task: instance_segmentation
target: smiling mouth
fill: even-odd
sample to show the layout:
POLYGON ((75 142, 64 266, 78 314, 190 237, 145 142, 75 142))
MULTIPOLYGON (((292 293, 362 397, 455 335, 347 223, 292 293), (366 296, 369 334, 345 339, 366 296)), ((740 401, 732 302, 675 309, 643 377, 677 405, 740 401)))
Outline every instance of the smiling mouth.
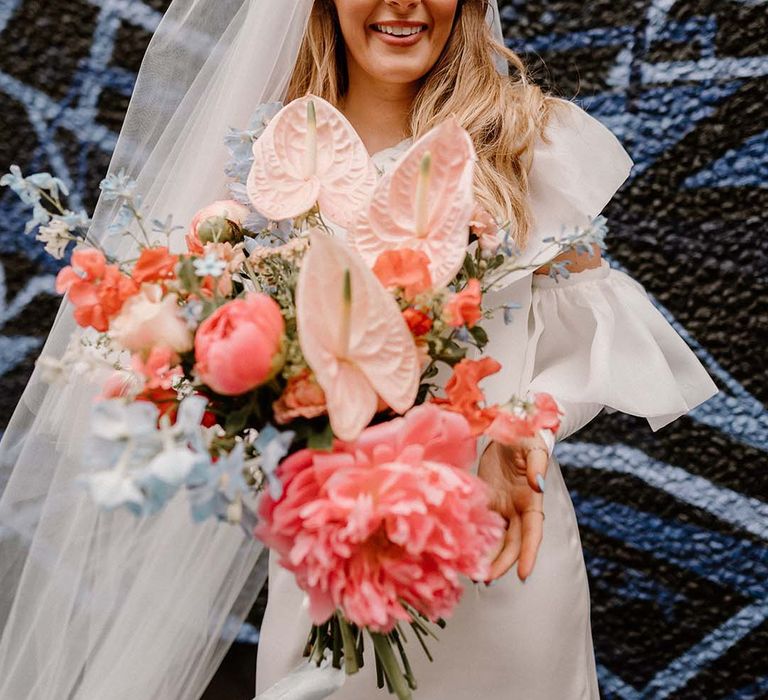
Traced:
POLYGON ((391 36, 398 37, 410 37, 422 33, 428 29, 427 25, 407 26, 395 26, 376 24, 371 25, 371 27, 374 31, 391 36))

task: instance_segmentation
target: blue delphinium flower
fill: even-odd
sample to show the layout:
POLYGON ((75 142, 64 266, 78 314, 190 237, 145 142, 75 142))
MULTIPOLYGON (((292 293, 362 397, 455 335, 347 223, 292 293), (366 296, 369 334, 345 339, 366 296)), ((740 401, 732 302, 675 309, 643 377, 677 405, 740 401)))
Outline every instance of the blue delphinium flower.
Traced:
POLYGON ((100 469, 77 480, 88 490, 95 503, 106 510, 111 510, 126 505, 135 515, 142 512, 145 500, 144 495, 136 481, 132 468, 155 455, 161 445, 156 429, 158 410, 155 406, 146 402, 127 403, 119 399, 100 401, 92 410, 90 429, 85 451, 86 463, 100 469))
POLYGON ((180 446, 171 446, 158 454, 153 460, 137 473, 135 479, 137 484, 141 489, 145 497, 143 510, 145 514, 151 514, 162 509, 167 503, 187 481, 190 476, 198 469, 207 467, 210 463, 209 455, 196 452, 188 447, 180 446))
POLYGON ((6 186, 11 188, 25 204, 32 204, 40 198, 39 192, 27 182, 23 175, 19 166, 13 163, 10 167, 9 172, 0 177, 0 186, 6 186))
POLYGON ((86 488, 92 500, 101 508, 108 511, 122 507, 126 507, 136 515, 142 514, 145 506, 145 497, 131 476, 121 471, 112 470, 96 472, 80 479, 79 483, 86 488))
POLYGON ((199 467, 193 471, 188 482, 190 486, 190 502, 192 517, 195 522, 201 522, 211 517, 216 517, 221 520, 228 520, 228 508, 239 496, 247 491, 248 487, 243 474, 245 466, 244 457, 244 443, 238 442, 229 454, 223 455, 215 462, 211 461, 204 469, 199 467))
POLYGON ((123 233, 130 227, 134 220, 135 216, 134 211, 129 207, 124 204, 120 206, 117 214, 107 229, 111 232, 109 233, 118 234, 123 233))
POLYGON ((245 184, 253 162, 252 148, 254 141, 260 137, 271 118, 275 116, 283 106, 281 102, 262 104, 258 106, 245 130, 230 129, 225 138, 225 142, 231 157, 225 168, 225 174, 241 184, 245 184))
POLYGON ((205 445, 200 424, 207 402, 204 397, 192 396, 181 401, 174 426, 167 417, 160 418, 160 430, 157 426, 159 413, 157 407, 147 402, 126 402, 120 399, 106 400, 97 404, 92 413, 91 430, 86 451, 88 462, 101 469, 78 480, 89 490, 94 501, 101 507, 110 510, 124 505, 137 515, 148 515, 161 510, 180 488, 199 479, 199 475, 206 473, 211 461, 205 445))
POLYGON ((110 201, 122 199, 129 200, 134 198, 135 192, 137 185, 136 181, 129 177, 125 170, 121 170, 116 173, 110 173, 102 180, 99 186, 106 201, 110 201))
POLYGON ((282 497, 283 485, 276 473, 278 465, 288 452, 296 434, 292 431, 278 431, 274 426, 267 424, 260 432, 254 444, 260 455, 261 459, 260 467, 267 481, 270 494, 275 501, 282 497))
POLYGON ((509 325, 513 323, 514 317, 514 311, 521 308, 520 304, 510 302, 503 306, 503 317, 505 325, 509 325))
POLYGON ((52 198, 58 200, 60 193, 66 196, 69 194, 68 186, 60 179, 46 172, 32 174, 26 178, 27 182, 31 184, 40 190, 47 191, 52 198))

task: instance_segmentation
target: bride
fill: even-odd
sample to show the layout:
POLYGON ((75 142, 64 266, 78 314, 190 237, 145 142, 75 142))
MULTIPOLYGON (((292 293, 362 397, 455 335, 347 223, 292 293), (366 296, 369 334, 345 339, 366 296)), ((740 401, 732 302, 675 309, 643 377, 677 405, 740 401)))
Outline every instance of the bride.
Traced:
MULTIPOLYGON (((500 318, 487 324, 491 341, 488 351, 505 365, 486 392, 489 402, 505 401, 513 392, 548 391, 565 412, 557 436, 546 431, 511 448, 486 445, 476 470, 493 488, 494 506, 509 523, 488 584, 470 585, 435 649, 434 663, 412 652, 420 700, 455 699, 588 700, 599 698, 590 627, 588 585, 575 514, 552 447, 606 408, 644 417, 655 431, 715 394, 717 389, 693 354, 655 308, 639 284, 601 259, 598 251, 565 253, 555 262, 571 270, 568 276, 548 275, 557 246, 551 238, 594 220, 628 176, 633 163, 613 134, 571 102, 547 95, 529 81, 520 58, 503 46, 496 3, 481 0, 174 0, 149 47, 109 171, 135 176, 148 212, 186 222, 200 206, 225 193, 223 139, 229 127, 243 127, 257 106, 274 100, 289 101, 311 91, 335 104, 355 128, 381 172, 388 170, 414 139, 451 114, 470 133, 478 155, 475 186, 478 202, 499 221, 509 221, 528 270, 509 277, 507 286, 487 298, 488 305, 514 307, 510 326, 500 318)), ((0 449, 0 626, 0 700, 199 698, 264 580, 260 546, 230 527, 211 522, 193 527, 183 504, 139 522, 124 512, 100 513, 72 483, 84 470, 83 430, 98 376, 48 387, 41 364, 29 383, 0 449)), ((309 619, 291 575, 269 560, 269 598, 259 648, 256 691, 268 698, 299 696, 280 693, 281 681, 300 665, 309 619)), ((76 331, 65 302, 43 353, 45 361, 61 357, 76 331)), ((102 196, 89 234, 125 258, 126 244, 108 236, 114 206, 102 196)), ((357 700, 374 695, 371 663, 332 696, 357 700)))

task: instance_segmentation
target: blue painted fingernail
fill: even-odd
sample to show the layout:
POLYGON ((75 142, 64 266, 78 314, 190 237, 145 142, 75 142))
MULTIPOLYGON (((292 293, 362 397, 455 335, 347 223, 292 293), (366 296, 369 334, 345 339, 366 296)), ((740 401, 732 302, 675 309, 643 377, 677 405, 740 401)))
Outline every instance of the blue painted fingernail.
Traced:
POLYGON ((536 476, 536 480, 540 490, 543 493, 545 490, 545 483, 544 479, 541 474, 537 474, 536 476))

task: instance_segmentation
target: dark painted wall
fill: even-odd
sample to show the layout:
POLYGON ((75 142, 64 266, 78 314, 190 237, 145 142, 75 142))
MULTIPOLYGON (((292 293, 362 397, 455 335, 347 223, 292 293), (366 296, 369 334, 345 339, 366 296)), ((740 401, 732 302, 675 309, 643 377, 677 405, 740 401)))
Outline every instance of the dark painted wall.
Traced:
MULTIPOLYGON (((577 101, 616 132, 637 163, 632 176, 604 212, 611 224, 610 259, 642 282, 663 311, 692 345, 723 391, 720 397, 654 435, 643 421, 617 414, 601 417, 558 450, 579 518, 592 591, 594 635, 602 690, 605 698, 739 699, 768 697, 768 469, 766 264, 768 256, 768 4, 763 0, 613 0, 577 1, 514 0, 503 4, 508 44, 525 55, 541 84, 577 101)), ((0 169, 17 161, 25 171, 49 169, 71 184, 77 198, 89 205, 108 160, 144 48, 167 0, 0 0, 0 169)), ((21 233, 22 216, 11 196, 0 193, 0 425, 6 424, 58 304, 51 294, 53 267, 35 242, 21 233)), ((210 698, 251 698, 254 648, 242 643, 234 649, 209 693, 210 698)))

